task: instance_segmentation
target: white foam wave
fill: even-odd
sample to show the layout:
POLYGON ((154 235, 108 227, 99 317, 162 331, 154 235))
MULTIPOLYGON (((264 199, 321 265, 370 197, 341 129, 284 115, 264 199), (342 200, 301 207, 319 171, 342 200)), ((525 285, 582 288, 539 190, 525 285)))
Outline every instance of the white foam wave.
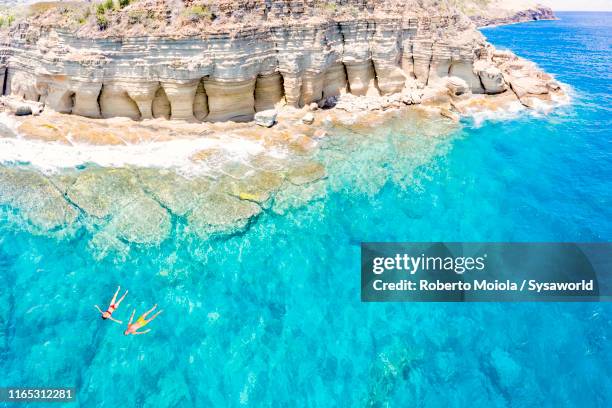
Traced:
POLYGON ((511 120, 517 117, 527 109, 519 102, 512 102, 506 106, 504 110, 484 110, 475 108, 473 109, 468 109, 465 115, 469 118, 471 118, 475 127, 481 127, 485 122, 490 121, 511 120))
MULTIPOLYGON (((31 140, 20 137, 8 137, 0 138, 0 163, 26 163, 45 172, 52 172, 63 169, 73 168, 83 165, 92 164, 104 167, 121 167, 130 166, 141 167, 174 168, 187 173, 201 173, 211 170, 205 162, 195 162, 191 159, 194 154, 200 151, 210 149, 218 149, 223 151, 223 161, 246 161, 250 156, 258 154, 264 151, 264 147, 256 142, 225 134, 222 138, 197 137, 198 138, 122 145, 93 145, 81 143, 75 143, 68 145, 63 143, 31 140)), ((0 121, 10 129, 16 132, 16 125, 8 118, 0 116, 0 121)), ((278 157, 282 156, 284 152, 269 152, 278 157)))
POLYGON ((551 94, 551 101, 545 101, 533 98, 531 102, 533 107, 529 108, 524 106, 518 101, 508 103, 503 109, 493 110, 483 110, 479 108, 468 109, 464 116, 472 120, 472 125, 477 128, 489 121, 503 121, 514 120, 523 115, 529 115, 533 117, 543 117, 552 113, 559 108, 570 105, 574 95, 574 91, 569 85, 561 84, 563 91, 563 95, 551 94))

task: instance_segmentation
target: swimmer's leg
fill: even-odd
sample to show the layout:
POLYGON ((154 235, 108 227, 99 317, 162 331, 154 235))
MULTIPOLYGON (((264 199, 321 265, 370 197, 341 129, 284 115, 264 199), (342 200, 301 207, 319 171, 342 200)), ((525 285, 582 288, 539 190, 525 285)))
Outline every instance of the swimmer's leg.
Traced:
POLYGON ((160 314, 164 311, 162 310, 161 310, 156 313, 149 319, 145 321, 145 324, 147 324, 153 320, 160 314))
POLYGON ((119 285, 110 303, 111 305, 115 303, 116 299, 117 296, 120 290, 120 286, 119 285))
POLYGON ((126 296, 128 294, 128 290, 126 290, 126 291, 121 298, 117 301, 116 306, 118 307, 122 301, 126 296))
POLYGON ((144 319, 144 317, 145 319, 147 315, 156 309, 157 305, 156 303, 152 308, 140 316, 144 319))
POLYGON ((151 331, 149 330, 151 329, 147 329, 147 330, 141 332, 137 332, 137 331, 132 334, 136 335, 145 334, 151 331))
POLYGON ((130 317, 128 324, 128 327, 131 323, 132 325, 133 318, 135 314, 136 310, 137 309, 134 309, 130 317))

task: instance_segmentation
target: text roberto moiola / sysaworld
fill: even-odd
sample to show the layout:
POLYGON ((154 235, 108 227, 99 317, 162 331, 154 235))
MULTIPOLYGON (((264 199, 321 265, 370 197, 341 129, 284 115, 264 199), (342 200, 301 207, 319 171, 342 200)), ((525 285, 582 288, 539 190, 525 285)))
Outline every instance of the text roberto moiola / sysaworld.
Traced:
POLYGON ((435 257, 422 255, 418 256, 413 256, 406 254, 397 254, 393 257, 377 257, 372 260, 372 273, 380 278, 372 280, 372 288, 376 291, 499 291, 503 292, 512 291, 527 291, 540 293, 550 291, 560 292, 587 291, 592 291, 594 284, 592 280, 583 280, 576 282, 543 282, 536 279, 520 279, 516 281, 509 279, 480 279, 476 278, 469 280, 463 279, 432 279, 424 277, 417 280, 413 278, 418 273, 453 273, 460 276, 471 272, 476 273, 485 271, 487 267, 487 254, 476 257, 435 257), (381 279, 383 274, 392 270, 395 276, 398 273, 406 273, 409 278, 397 280, 390 282, 381 279))

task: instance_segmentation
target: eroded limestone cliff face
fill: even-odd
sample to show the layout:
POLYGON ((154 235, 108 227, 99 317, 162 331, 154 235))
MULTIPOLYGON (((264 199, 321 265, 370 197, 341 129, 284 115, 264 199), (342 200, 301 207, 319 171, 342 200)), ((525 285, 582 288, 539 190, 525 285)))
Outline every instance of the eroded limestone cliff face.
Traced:
POLYGON ((0 49, 0 79, 5 94, 42 102, 52 110, 95 118, 125 116, 136 120, 161 117, 178 120, 219 121, 250 121, 255 113, 283 104, 299 107, 313 103, 334 104, 340 95, 403 95, 404 103, 419 103, 424 99, 434 100, 447 94, 497 94, 512 90, 519 99, 534 95, 543 95, 559 89, 552 79, 510 53, 499 54, 477 30, 469 18, 445 1, 427 0, 339 0, 334 2, 266 0, 208 2, 206 10, 196 1, 146 1, 135 1, 127 7, 90 16, 79 27, 67 22, 71 12, 53 10, 30 17, 15 25, 4 35, 0 49), (107 23, 101 25, 101 14, 107 23))

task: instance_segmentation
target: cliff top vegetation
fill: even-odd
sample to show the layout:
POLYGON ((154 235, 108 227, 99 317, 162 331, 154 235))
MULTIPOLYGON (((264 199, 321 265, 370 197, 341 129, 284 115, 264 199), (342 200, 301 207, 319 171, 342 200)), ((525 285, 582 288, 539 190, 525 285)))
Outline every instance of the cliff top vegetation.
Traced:
POLYGON ((266 25, 277 25, 294 24, 298 21, 302 24, 315 23, 332 19, 336 21, 375 17, 398 17, 408 14, 450 15, 455 10, 448 0, 310 0, 297 1, 276 0, 101 0, 97 1, 56 1, 40 2, 19 7, 12 7, 0 16, 4 18, 4 24, 0 26, 0 30, 22 23, 38 27, 52 27, 71 31, 82 37, 121 37, 154 35, 171 36, 191 36, 214 32, 228 32, 266 25))

